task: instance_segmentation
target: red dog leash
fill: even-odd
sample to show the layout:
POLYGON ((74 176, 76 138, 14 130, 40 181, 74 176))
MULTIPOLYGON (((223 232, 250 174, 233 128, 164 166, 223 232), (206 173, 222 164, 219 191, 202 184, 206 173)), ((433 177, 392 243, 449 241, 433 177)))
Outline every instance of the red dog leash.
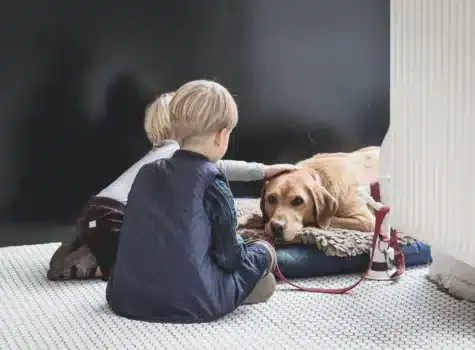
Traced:
MULTIPOLYGON (((366 277, 372 265, 378 238, 385 243, 389 242, 391 247, 395 250, 395 263, 397 272, 390 276, 391 279, 396 279, 402 275, 405 269, 404 264, 404 257, 400 249, 397 239, 397 231, 392 229, 390 233, 381 232, 384 217, 389 213, 390 209, 388 206, 384 206, 375 213, 375 228, 370 249, 370 257, 368 266, 366 270, 355 283, 347 287, 331 289, 321 288, 313 288, 301 286, 291 282, 286 278, 284 277, 277 263, 277 265, 274 274, 282 281, 294 287, 298 290, 308 292, 332 294, 342 294, 351 290, 360 284, 366 277), (388 240, 387 234, 391 234, 388 240)), ((379 193, 379 184, 371 184, 371 195, 375 200, 379 201, 380 198, 379 193)))

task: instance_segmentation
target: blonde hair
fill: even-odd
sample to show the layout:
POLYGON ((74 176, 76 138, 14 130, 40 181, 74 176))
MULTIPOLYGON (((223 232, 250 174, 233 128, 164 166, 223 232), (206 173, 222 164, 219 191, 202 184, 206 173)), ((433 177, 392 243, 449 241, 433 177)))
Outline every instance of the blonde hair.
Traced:
POLYGON ((236 102, 228 90, 223 86, 216 82, 204 80, 195 80, 187 83, 180 87, 176 92, 170 103, 169 109, 170 115, 171 127, 177 140, 182 143, 186 140, 212 132, 217 132, 223 129, 233 130, 237 123, 238 119, 238 112, 236 102))
POLYGON ((170 121, 169 105, 174 95, 174 92, 168 92, 162 94, 153 101, 146 109, 144 121, 144 127, 147 137, 152 144, 155 145, 166 139, 173 139, 174 137, 170 121))

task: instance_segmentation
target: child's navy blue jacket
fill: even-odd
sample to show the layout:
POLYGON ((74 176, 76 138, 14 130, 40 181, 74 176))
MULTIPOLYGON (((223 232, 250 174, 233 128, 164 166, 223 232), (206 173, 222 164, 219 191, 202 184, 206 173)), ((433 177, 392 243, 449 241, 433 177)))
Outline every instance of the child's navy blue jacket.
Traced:
POLYGON ((107 286, 107 299, 114 312, 124 317, 149 321, 186 323, 213 321, 235 310, 250 293, 266 269, 269 259, 265 252, 254 252, 252 256, 246 257, 246 246, 242 247, 243 257, 233 271, 220 267, 212 256, 213 243, 211 222, 205 210, 203 199, 207 188, 221 175, 217 167, 203 157, 186 151, 177 151, 173 157, 143 166, 136 177, 130 191, 121 231, 116 263, 107 286))

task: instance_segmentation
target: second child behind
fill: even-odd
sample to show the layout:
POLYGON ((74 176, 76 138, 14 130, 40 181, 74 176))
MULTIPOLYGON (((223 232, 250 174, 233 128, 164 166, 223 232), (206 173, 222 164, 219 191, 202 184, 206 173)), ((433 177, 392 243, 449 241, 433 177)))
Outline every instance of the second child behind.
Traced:
POLYGON ((183 323, 209 322, 228 314, 244 303, 265 302, 275 291, 275 280, 272 274, 276 263, 275 249, 266 241, 259 241, 248 244, 236 239, 236 214, 233 197, 226 178, 216 165, 226 152, 230 134, 236 125, 238 118, 237 106, 231 94, 221 85, 212 81, 199 80, 187 83, 177 91, 170 104, 171 121, 181 148, 169 159, 160 160, 143 166, 139 171, 132 185, 124 215, 115 267, 107 286, 107 300, 112 310, 120 316, 147 321, 183 323))

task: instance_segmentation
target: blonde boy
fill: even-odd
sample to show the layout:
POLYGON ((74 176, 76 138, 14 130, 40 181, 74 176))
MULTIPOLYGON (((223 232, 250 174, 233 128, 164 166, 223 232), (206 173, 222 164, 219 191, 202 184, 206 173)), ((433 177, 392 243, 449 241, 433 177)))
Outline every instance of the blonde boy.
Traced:
POLYGON ((216 82, 200 80, 187 83, 178 89, 170 103, 170 126, 181 147, 171 158, 160 160, 143 166, 135 178, 130 192, 122 226, 116 262, 107 287, 107 299, 112 310, 121 316, 148 321, 189 323, 213 321, 233 311, 243 303, 263 302, 271 296, 275 288, 275 281, 271 273, 276 265, 276 253, 269 243, 261 241, 246 245, 236 239, 236 215, 233 198, 226 177, 216 164, 226 153, 230 134, 238 122, 237 105, 228 91, 216 82))

